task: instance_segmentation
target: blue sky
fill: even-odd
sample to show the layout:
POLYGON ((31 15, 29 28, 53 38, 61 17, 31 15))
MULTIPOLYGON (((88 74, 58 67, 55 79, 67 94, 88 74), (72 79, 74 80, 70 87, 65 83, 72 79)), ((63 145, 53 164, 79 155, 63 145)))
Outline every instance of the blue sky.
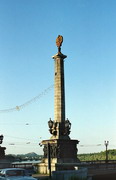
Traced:
POLYGON ((21 105, 37 96, 54 84, 54 62, 52 58, 57 52, 57 48, 55 44, 56 37, 60 34, 65 38, 62 47, 62 53, 68 56, 65 62, 66 116, 72 122, 72 130, 70 136, 73 139, 78 139, 80 142, 78 149, 79 153, 97 152, 105 150, 104 141, 108 139, 109 143, 108 148, 112 149, 116 148, 115 136, 116 128, 116 42, 116 13, 115 9, 116 5, 116 0, 58 0, 0 0, 0 134, 4 134, 4 141, 3 146, 7 147, 6 153, 20 153, 35 152, 42 155, 42 148, 38 145, 41 140, 49 139, 51 136, 49 133, 47 123, 50 117, 54 120, 54 90, 53 88, 47 93, 39 98, 18 111, 4 112, 2 110, 14 108, 21 105))

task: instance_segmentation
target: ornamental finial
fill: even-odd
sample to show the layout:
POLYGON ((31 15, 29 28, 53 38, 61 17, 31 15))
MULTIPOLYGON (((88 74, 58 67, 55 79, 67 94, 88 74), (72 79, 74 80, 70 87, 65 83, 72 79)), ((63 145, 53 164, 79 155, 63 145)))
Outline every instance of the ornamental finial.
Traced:
POLYGON ((63 41, 63 36, 59 35, 58 36, 56 39, 56 45, 58 48, 58 52, 61 52, 61 48, 63 41))

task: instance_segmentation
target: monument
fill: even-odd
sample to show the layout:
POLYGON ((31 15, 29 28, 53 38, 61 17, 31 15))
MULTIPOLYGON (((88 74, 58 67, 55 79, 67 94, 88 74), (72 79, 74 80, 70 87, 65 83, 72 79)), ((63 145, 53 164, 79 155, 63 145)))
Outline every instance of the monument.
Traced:
POLYGON ((50 139, 48 140, 44 140, 40 143, 44 146, 43 150, 44 152, 44 156, 42 162, 38 165, 38 169, 40 173, 48 173, 49 165, 48 161, 50 156, 50 160, 51 170, 70 170, 75 168, 73 167, 77 165, 75 164, 79 161, 77 157, 77 144, 80 142, 77 140, 71 140, 69 136, 71 128, 71 124, 69 120, 65 118, 65 92, 64 73, 64 60, 67 56, 62 54, 61 51, 61 46, 63 42, 63 36, 59 35, 56 40, 56 44, 58 48, 58 53, 55 55, 53 57, 55 65, 54 81, 54 120, 49 119, 51 120, 48 121, 49 131, 52 135, 50 139))

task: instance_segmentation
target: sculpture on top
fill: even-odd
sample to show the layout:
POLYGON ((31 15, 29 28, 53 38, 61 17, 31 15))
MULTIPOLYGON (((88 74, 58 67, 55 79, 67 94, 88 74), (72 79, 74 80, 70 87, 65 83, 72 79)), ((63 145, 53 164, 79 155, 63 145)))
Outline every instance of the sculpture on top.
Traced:
POLYGON ((56 39, 56 45, 58 48, 58 53, 61 53, 61 48, 63 41, 63 36, 59 35, 58 36, 56 39))

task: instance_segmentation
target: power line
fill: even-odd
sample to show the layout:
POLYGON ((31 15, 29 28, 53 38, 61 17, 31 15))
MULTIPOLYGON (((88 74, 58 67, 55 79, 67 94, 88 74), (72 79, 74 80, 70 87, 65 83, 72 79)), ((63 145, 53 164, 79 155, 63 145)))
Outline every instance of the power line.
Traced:
POLYGON ((16 111, 18 111, 31 104, 32 103, 33 103, 45 95, 50 91, 51 91, 54 86, 55 85, 52 85, 46 89, 41 93, 28 101, 24 103, 23 104, 12 108, 0 110, 0 113, 6 113, 16 111))
POLYGON ((81 147, 89 147, 98 146, 102 146, 102 144, 87 144, 85 145, 78 145, 81 147))
POLYGON ((37 143, 33 142, 7 142, 4 144, 11 146, 29 146, 32 145, 30 146, 35 145, 39 146, 38 143, 37 141, 37 143))
MULTIPOLYGON (((26 144, 30 145, 28 144, 37 144, 41 139, 42 141, 42 137, 38 137, 37 139, 37 137, 32 139, 30 138, 25 138, 13 136, 5 135, 5 137, 12 138, 12 139, 16 139, 19 140, 17 139, 24 140, 26 141, 15 142, 17 141, 14 142, 14 140, 12 144, 10 140, 10 142, 3 142, 5 143, 9 143, 9 145, 15 145, 13 144, 17 145, 17 142, 19 146, 20 142, 22 145, 22 143, 26 145, 26 144)), ((81 145, 80 143, 79 147, 82 148, 80 147, 84 148, 93 147, 97 147, 104 146, 104 144, 99 144, 101 143, 97 144, 85 144, 81 145)), ((110 144, 110 146, 116 146, 115 144, 110 144)))
POLYGON ((37 123, 1 123, 0 121, 0 125, 3 126, 15 126, 13 125, 18 126, 36 126, 41 124, 37 123))
MULTIPOLYGON (((104 144, 90 144, 92 145, 88 144, 89 145, 85 144, 87 145, 79 145, 79 147, 86 148, 91 147, 95 147, 98 146, 96 147, 104 146, 104 144)), ((110 144, 110 146, 116 146, 115 144, 110 144)))
MULTIPOLYGON (((9 138, 16 139, 25 140, 25 142, 36 143, 37 141, 37 143, 43 139, 40 135, 40 138, 39 136, 34 138, 26 138, 22 137, 12 136, 6 134, 5 133, 4 138, 9 138)), ((89 147, 94 147, 99 146, 97 147, 102 146, 104 146, 104 144, 100 143, 98 144, 79 144, 78 146, 83 148, 84 146, 84 148, 89 147)), ((110 144, 110 146, 116 146, 116 144, 110 144)), ((24 142, 23 141, 23 143, 24 143, 24 142)))
POLYGON ((4 135, 4 138, 9 137, 7 138, 19 139, 31 141, 35 141, 35 139, 37 138, 38 140, 38 142, 41 138, 42 140, 42 137, 38 137, 38 139, 36 136, 36 138, 30 139, 32 138, 26 138, 18 137, 14 136, 4 135))

